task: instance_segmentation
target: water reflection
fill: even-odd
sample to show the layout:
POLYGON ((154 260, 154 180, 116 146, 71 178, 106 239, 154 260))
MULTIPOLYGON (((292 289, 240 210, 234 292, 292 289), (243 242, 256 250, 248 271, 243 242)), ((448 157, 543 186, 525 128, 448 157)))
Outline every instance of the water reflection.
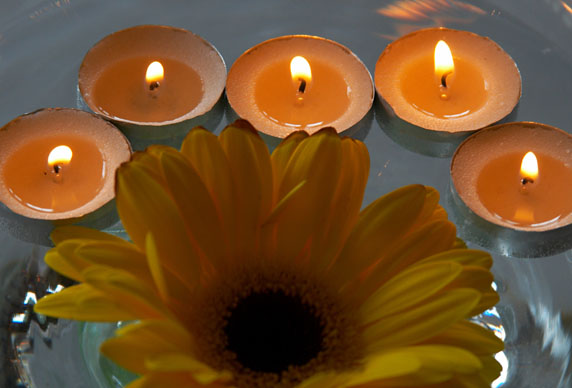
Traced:
MULTIPOLYGON (((504 341, 506 340, 506 331, 502 324, 501 318, 497 309, 494 307, 476 317, 475 322, 490 330, 499 338, 504 341)), ((497 388, 503 386, 507 380, 509 368, 509 360, 504 351, 495 354, 495 359, 501 364, 502 368, 500 376, 492 383, 491 388, 497 388)), ((497 290, 497 285, 493 282, 493 289, 497 290)))
POLYGON ((47 12, 52 11, 56 9, 68 7, 71 5, 71 0, 57 0, 51 2, 47 5, 39 8, 35 10, 31 13, 29 14, 29 18, 33 20, 42 16, 47 12))
POLYGON ((507 379, 508 373, 509 362, 507 357, 504 352, 500 352, 495 355, 495 359, 501 364, 502 368, 502 370, 500 376, 494 381, 493 382, 491 386, 493 388, 503 387, 507 379))
POLYGON ((424 19, 431 19, 448 11, 466 11, 481 15, 487 14, 484 10, 474 5, 460 1, 450 0, 398 0, 393 3, 378 9, 377 12, 382 15, 388 17, 401 20, 417 21, 424 19))

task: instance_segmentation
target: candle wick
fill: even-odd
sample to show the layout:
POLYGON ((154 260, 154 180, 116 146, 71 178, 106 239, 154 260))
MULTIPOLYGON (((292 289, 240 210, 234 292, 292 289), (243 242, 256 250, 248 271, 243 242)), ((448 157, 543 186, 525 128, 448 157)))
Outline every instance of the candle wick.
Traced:
POLYGON ((304 93, 306 88, 306 84, 307 84, 305 79, 299 77, 300 83, 298 90, 299 93, 304 93))
MULTIPOLYGON (((57 184, 61 184, 62 182, 62 174, 60 174, 60 173, 62 169, 62 165, 58 164, 54 164, 52 167, 53 171, 53 174, 51 174, 51 178, 53 182, 57 184)), ((47 175, 45 172, 43 173, 47 175)))
POLYGON ((441 78, 441 84, 443 88, 447 88, 447 81, 446 83, 447 76, 451 74, 452 72, 450 71, 445 73, 444 73, 441 78))
POLYGON ((525 177, 521 179, 521 183, 524 185, 528 184, 529 183, 534 183, 534 180, 533 179, 528 177, 525 177))
POLYGON ((155 81, 151 83, 150 82, 149 88, 152 92, 153 91, 158 88, 159 88, 160 84, 159 81, 155 81))

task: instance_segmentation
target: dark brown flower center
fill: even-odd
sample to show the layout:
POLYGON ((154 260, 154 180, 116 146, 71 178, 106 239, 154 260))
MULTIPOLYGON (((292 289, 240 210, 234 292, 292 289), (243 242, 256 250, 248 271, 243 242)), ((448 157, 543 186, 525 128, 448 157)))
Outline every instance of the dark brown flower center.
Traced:
POLYGON ((364 346, 358 329, 359 317, 352 305, 342 300, 331 284, 295 268, 260 263, 261 265, 229 268, 210 280, 208 287, 198 288, 190 311, 196 312, 189 317, 189 328, 193 332, 201 361, 216 369, 230 372, 233 377, 232 385, 240 388, 291 388, 308 378, 321 372, 350 370, 360 364, 363 357, 364 346))
POLYGON ((301 366, 306 364, 317 356, 323 347, 323 336, 324 324, 311 306, 304 303, 298 295, 286 295, 281 289, 276 291, 258 292, 253 293, 240 300, 231 310, 224 329, 227 339, 227 349, 235 354, 238 362, 245 367, 255 372, 272 373, 279 373, 287 371, 290 366, 301 366))

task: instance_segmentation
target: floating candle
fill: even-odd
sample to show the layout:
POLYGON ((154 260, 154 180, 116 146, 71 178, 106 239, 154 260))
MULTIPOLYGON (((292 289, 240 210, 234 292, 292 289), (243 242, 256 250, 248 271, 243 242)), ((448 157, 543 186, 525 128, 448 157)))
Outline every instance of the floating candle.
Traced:
POLYGON ((97 112, 107 115, 116 120, 147 122, 166 122, 178 119, 194 109, 202 99, 204 94, 201 78, 192 68, 179 61, 166 58, 160 58, 161 62, 142 56, 121 60, 109 65, 102 73, 94 85, 92 102, 96 105, 97 112), (163 69, 162 62, 167 70, 163 78, 163 69))
POLYGON ((530 152, 523 156, 523 152, 514 151, 496 157, 484 166, 477 179, 477 193, 484 207, 496 218, 511 225, 526 227, 537 227, 550 224, 558 221, 572 212, 572 168, 548 154, 537 152, 542 168, 535 171, 536 161, 534 153, 530 152))
POLYGON ((204 125, 208 114, 220 98, 224 89, 226 78, 226 67, 221 56, 213 46, 198 36, 186 30, 169 27, 148 25, 134 27, 113 33, 100 41, 87 53, 80 68, 78 86, 82 97, 89 108, 97 114, 116 122, 129 136, 159 138, 172 136, 173 130, 179 129, 186 131, 194 125, 204 125))
POLYGON ((377 61, 375 73, 375 83, 377 91, 388 113, 397 119, 426 130, 457 133, 477 130, 502 119, 512 111, 518 102, 521 92, 521 80, 519 71, 511 57, 494 42, 489 39, 469 32, 440 28, 433 28, 416 31, 401 38, 388 45, 377 61))
POLYGON ((230 69, 227 84, 227 95, 231 106, 239 116, 250 121, 258 129, 274 137, 284 137, 296 130, 305 130, 311 133, 325 126, 332 126, 340 132, 349 128, 360 121, 369 110, 372 104, 374 95, 371 77, 364 65, 350 50, 335 42, 322 38, 307 36, 284 36, 264 42, 250 49, 240 56, 230 69))
POLYGON ((545 231, 559 228, 572 223, 572 136, 565 132, 546 125, 534 123, 509 123, 488 128, 470 137, 459 147, 452 160, 451 169, 452 178, 456 191, 465 204, 478 215, 488 221, 507 228, 529 231, 545 231))
POLYGON ((0 129, 0 141, 3 157, 0 161, 0 201, 15 213, 34 219, 53 220, 77 219, 95 211, 114 198, 114 174, 117 167, 129 159, 131 152, 129 144, 123 135, 111 124, 89 113, 71 109, 46 109, 16 118, 0 129))

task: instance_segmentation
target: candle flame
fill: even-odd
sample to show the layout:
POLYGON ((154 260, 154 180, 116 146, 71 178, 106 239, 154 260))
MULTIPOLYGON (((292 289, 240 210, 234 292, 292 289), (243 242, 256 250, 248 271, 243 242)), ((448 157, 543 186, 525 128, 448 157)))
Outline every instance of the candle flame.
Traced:
POLYGON ((48 157, 48 163, 51 167, 57 164, 66 164, 70 162, 73 155, 72 151, 70 147, 63 145, 61 145, 54 148, 50 153, 48 157))
POLYGON ((448 75, 454 72, 454 63, 451 51, 448 45, 441 39, 436 45, 434 53, 434 67, 436 76, 441 80, 441 83, 444 83, 444 79, 448 75))
POLYGON ((301 56, 296 56, 291 60, 290 67, 292 79, 295 82, 304 80, 306 82, 310 82, 312 78, 311 69, 309 62, 305 58, 301 56))
POLYGON ((539 173, 538 165, 536 155, 532 152, 527 152, 522 160, 521 167, 521 172, 522 176, 526 178, 535 179, 538 177, 539 173))
POLYGON ((146 80, 149 84, 162 81, 164 77, 164 71, 163 67, 161 63, 157 61, 153 61, 148 67, 146 73, 146 80))

